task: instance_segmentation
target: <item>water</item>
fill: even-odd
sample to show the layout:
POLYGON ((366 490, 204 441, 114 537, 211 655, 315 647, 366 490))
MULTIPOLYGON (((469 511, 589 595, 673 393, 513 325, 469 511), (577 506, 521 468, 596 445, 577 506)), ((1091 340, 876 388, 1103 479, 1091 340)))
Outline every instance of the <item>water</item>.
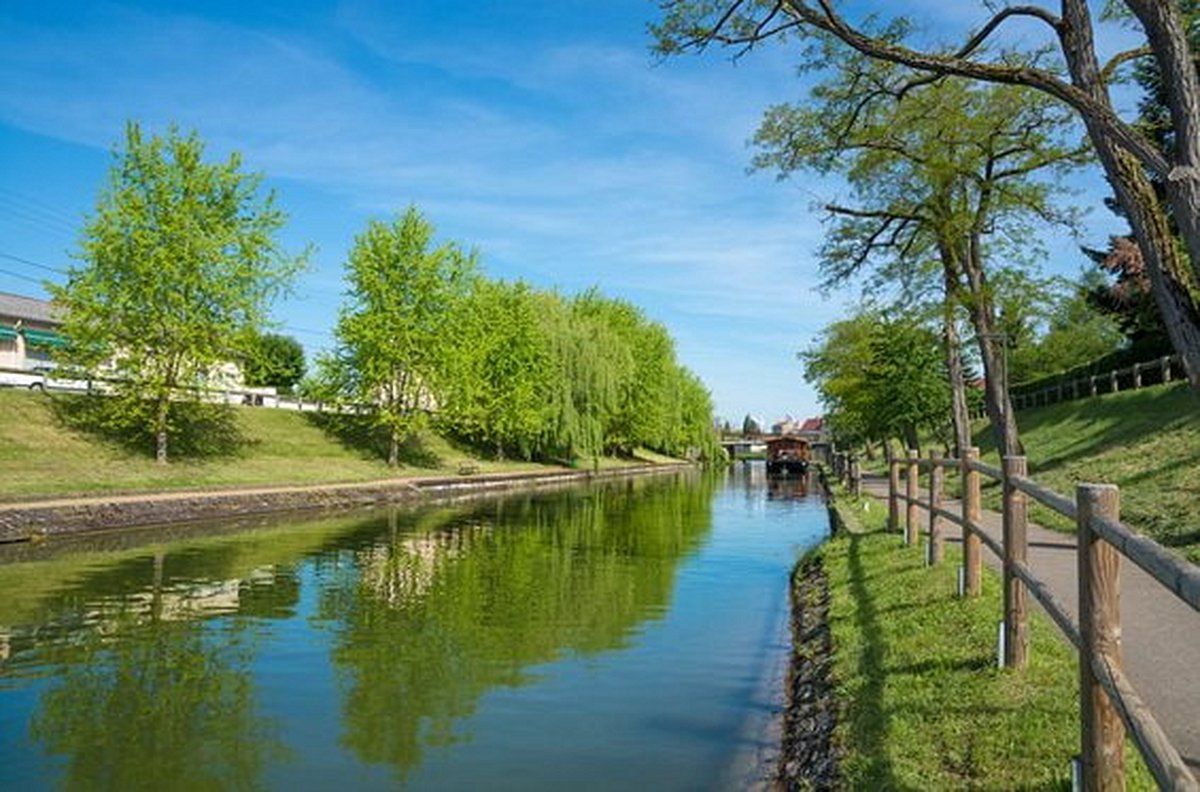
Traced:
POLYGON ((746 759, 760 744, 786 643, 787 575, 799 552, 824 538, 828 525, 823 506, 796 484, 767 487, 760 466, 717 476, 671 476, 416 511, 375 510, 331 519, 288 518, 263 527, 225 526, 120 533, 45 547, 3 548, 0 569, 0 788, 212 789, 251 788, 572 789, 701 789, 737 785, 746 759))

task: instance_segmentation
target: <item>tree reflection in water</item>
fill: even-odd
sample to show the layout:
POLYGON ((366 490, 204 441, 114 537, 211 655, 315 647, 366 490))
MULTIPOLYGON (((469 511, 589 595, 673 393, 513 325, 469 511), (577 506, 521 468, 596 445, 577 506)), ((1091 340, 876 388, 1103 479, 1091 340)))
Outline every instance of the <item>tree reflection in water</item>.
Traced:
POLYGON ((639 625, 666 612, 679 562, 698 546, 710 529, 713 482, 680 488, 676 482, 632 481, 622 486, 568 493, 554 499, 529 498, 500 501, 465 514, 446 511, 422 515, 416 524, 394 525, 385 541, 352 552, 340 572, 340 581, 324 589, 319 615, 336 634, 333 657, 342 690, 343 743, 365 762, 391 765, 402 780, 420 761, 424 748, 447 745, 465 737, 458 727, 491 688, 526 684, 528 666, 552 661, 568 653, 590 654, 624 646, 639 625))
POLYGON ((284 753, 273 722, 258 715, 251 667, 253 633, 234 628, 212 636, 197 615, 237 609, 238 583, 181 589, 162 585, 163 556, 155 555, 153 584, 146 590, 91 601, 82 607, 82 622, 48 647, 45 661, 56 670, 54 682, 46 689, 30 724, 30 737, 43 744, 48 753, 66 757, 65 787, 76 789, 129 789, 258 788, 266 764, 284 753))

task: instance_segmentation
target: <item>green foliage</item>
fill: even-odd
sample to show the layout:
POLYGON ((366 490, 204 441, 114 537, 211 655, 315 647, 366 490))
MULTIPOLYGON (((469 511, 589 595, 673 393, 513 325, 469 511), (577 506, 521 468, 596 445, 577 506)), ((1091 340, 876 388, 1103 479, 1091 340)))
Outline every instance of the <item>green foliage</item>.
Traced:
POLYGON ((243 360, 243 368, 246 384, 253 387, 275 387, 280 393, 289 393, 304 378, 306 371, 304 348, 295 338, 278 334, 255 334, 248 343, 243 360))
POLYGON ((303 261, 283 254, 273 237, 286 221, 270 193, 260 195, 261 176, 243 173, 237 153, 220 163, 204 162, 204 144, 196 133, 182 134, 172 126, 165 137, 145 137, 137 123, 128 124, 124 149, 116 153, 108 185, 83 229, 79 267, 72 267, 65 285, 49 287, 55 301, 65 311, 64 334, 71 342, 59 357, 68 368, 90 375, 115 374, 113 409, 123 412, 130 422, 146 421, 160 462, 167 462, 168 438, 174 431, 171 402, 193 399, 221 364, 236 360, 240 341, 262 325, 270 300, 284 289, 303 261))
POLYGON ((454 337, 439 419, 462 437, 494 449, 499 459, 507 452, 528 460, 538 450, 537 437, 547 417, 546 393, 551 390, 552 365, 550 341, 539 318, 539 296, 523 282, 511 283, 475 278, 454 319, 454 337))
POLYGON ((1010 343, 1012 347, 1009 357, 1009 383, 1017 384, 1072 369, 1116 351, 1122 344, 1122 334, 1116 323, 1107 315, 1096 310, 1090 301, 1085 286, 1068 283, 1057 279, 1039 291, 1048 303, 1044 318, 1045 328, 1031 338, 1024 334, 1010 335, 1010 339, 1019 339, 1017 343, 1010 343))
POLYGON ((324 365, 320 380, 304 384, 307 397, 354 402, 391 435, 389 459, 397 464, 403 439, 428 414, 446 431, 501 458, 553 459, 575 464, 614 451, 631 456, 639 447, 670 455, 714 459, 721 453, 713 427, 711 398, 697 377, 678 364, 670 334, 629 303, 606 298, 594 289, 571 299, 524 284, 495 281, 474 273, 474 261, 451 242, 431 251, 432 227, 412 208, 392 226, 373 223, 357 242, 349 266, 350 294, 338 328, 339 349, 324 365))
POLYGON ((863 311, 850 319, 834 322, 825 329, 816 345, 799 354, 805 366, 805 376, 816 388, 828 410, 831 429, 842 442, 856 443, 902 436, 911 447, 916 447, 917 433, 922 430, 945 431, 949 413, 950 394, 939 337, 925 326, 908 319, 891 319, 877 312, 863 311))
POLYGON ((453 346, 451 320, 466 295, 476 258, 451 242, 432 248, 434 228, 415 207, 411 207, 392 223, 373 221, 356 239, 347 264, 348 293, 335 332, 338 346, 332 357, 324 359, 324 373, 336 393, 355 402, 372 405, 371 416, 389 435, 388 464, 397 465, 400 445, 419 425, 424 411, 434 406, 439 386, 446 380, 448 355, 453 346))

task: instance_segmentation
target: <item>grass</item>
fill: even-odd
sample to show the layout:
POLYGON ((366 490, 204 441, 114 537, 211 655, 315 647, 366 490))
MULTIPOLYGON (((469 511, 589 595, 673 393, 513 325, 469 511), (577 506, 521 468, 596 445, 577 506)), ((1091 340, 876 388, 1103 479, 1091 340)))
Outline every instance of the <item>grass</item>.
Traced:
MULTIPOLYGON (((104 437, 64 426, 55 396, 16 390, 0 390, 0 481, 4 482, 0 500, 12 501, 38 497, 193 488, 364 481, 399 476, 456 474, 465 467, 480 473, 543 469, 547 466, 527 462, 486 459, 431 432, 422 432, 407 450, 400 468, 389 468, 377 450, 347 434, 325 429, 313 414, 261 408, 233 407, 234 423, 243 441, 235 453, 177 460, 166 466, 157 466, 150 455, 104 437)), ((631 460, 601 460, 600 468, 668 459, 657 455, 639 454, 631 460)))
MULTIPOLYGON (((1195 563, 1200 563, 1200 417, 1200 397, 1184 383, 1174 383, 1020 411, 1016 414, 1031 479, 1071 498, 1077 483, 1111 483, 1121 488, 1121 514, 1123 521, 1195 563)), ((1073 522, 1037 504, 1031 504, 1030 519, 1046 527, 1069 532, 1076 530, 1073 522)), ((985 462, 999 467, 999 458, 986 421, 975 425, 974 438, 985 462)), ((1000 510, 1000 483, 984 478, 984 507, 1000 510)), ((863 467, 886 476, 886 465, 878 458, 863 467)), ((947 477, 947 491, 957 492, 957 476, 951 471, 947 477)))
MULTIPOLYGON (((1077 483, 1110 483, 1120 486, 1122 520, 1194 562, 1200 562, 1200 403, 1200 397, 1183 382, 1054 405, 1016 414, 1032 478, 1058 492, 1072 497, 1077 483)), ((1045 526, 1074 532, 1074 523, 1036 504, 1030 518, 1045 526)), ((975 434, 987 462, 999 463, 986 426, 975 434)), ((1000 496, 998 484, 985 491, 985 505, 998 509, 1000 496)))
MULTIPOLYGON (((875 502, 844 500, 838 506, 850 529, 827 543, 820 551, 831 588, 830 626, 835 640, 834 677, 840 704, 838 742, 844 747, 843 786, 850 789, 1069 789, 1069 762, 1078 752, 1078 679, 1076 654, 1041 613, 1032 613, 1030 664, 1022 671, 996 669, 996 631, 1001 608, 999 579, 985 569, 982 596, 969 600, 956 597, 956 557, 949 551, 947 562, 934 568, 925 567, 920 549, 903 547, 895 534, 883 533, 886 509, 875 502)), ((1132 745, 1127 746, 1128 789, 1156 788, 1132 745)))

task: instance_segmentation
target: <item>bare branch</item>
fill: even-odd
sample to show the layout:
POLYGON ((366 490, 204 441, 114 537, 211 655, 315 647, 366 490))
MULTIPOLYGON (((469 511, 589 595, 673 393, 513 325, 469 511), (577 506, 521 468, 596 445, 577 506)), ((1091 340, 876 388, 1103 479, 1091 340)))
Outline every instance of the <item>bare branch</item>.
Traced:
POLYGON ((955 55, 944 55, 918 51, 868 35, 850 25, 833 8, 828 0, 817 0, 820 10, 803 0, 782 0, 788 14, 795 19, 832 35, 864 55, 923 71, 964 77, 1004 84, 1023 85, 1041 91, 1073 107, 1083 116, 1105 130, 1117 143, 1135 156, 1149 169, 1165 177, 1171 169, 1166 158, 1158 148, 1121 119, 1108 104, 1046 70, 1025 66, 1014 66, 983 63, 955 55))
POLYGON ((1007 19, 1017 16, 1025 16, 1040 19, 1048 25, 1058 34, 1063 20, 1044 9, 1036 6, 1014 6, 1005 8, 996 14, 961 48, 954 54, 954 58, 965 58, 982 45, 987 38, 1007 19))
POLYGON ((1148 46, 1142 46, 1115 54, 1101 69, 1100 75, 1105 84, 1110 83, 1113 76, 1119 67, 1127 62, 1152 55, 1152 49, 1148 46))
POLYGON ((891 210, 865 210, 834 204, 827 204, 824 208, 832 214, 868 219, 901 220, 909 222, 924 222, 925 218, 921 214, 891 210))

